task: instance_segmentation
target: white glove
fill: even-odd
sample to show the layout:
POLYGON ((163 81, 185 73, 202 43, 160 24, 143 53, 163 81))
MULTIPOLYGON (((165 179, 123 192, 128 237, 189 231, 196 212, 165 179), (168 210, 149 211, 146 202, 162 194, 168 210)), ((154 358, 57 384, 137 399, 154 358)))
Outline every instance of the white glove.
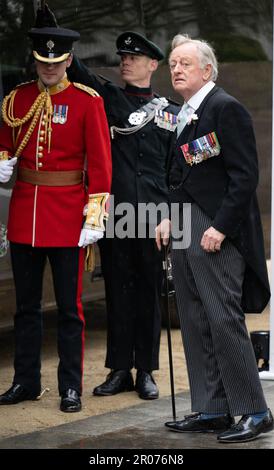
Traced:
POLYGON ((103 238, 105 232, 96 230, 84 228, 81 230, 80 237, 78 244, 79 247, 84 247, 88 246, 88 245, 96 242, 102 238, 103 238))
POLYGON ((3 183, 7 183, 10 179, 12 175, 14 170, 14 166, 16 165, 17 161, 17 157, 13 157, 12 159, 6 160, 1 160, 0 163, 0 182, 3 183))

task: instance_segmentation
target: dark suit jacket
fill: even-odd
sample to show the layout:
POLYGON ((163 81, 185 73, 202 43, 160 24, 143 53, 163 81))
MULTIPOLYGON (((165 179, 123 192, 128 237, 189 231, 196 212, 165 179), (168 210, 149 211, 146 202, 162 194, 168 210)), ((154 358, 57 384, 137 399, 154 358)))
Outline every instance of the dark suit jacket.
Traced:
POLYGON ((180 166, 182 187, 212 220, 213 227, 226 235, 235 245, 246 261, 246 268, 243 288, 242 305, 245 312, 261 312, 268 303, 270 296, 270 292, 265 259, 263 236, 259 210, 256 195, 256 188, 258 181, 258 165, 255 138, 251 118, 246 109, 233 97, 229 95, 222 89, 215 86, 205 98, 196 112, 198 120, 186 126, 176 142, 169 163, 169 168, 174 165, 174 157, 180 166), (220 154, 205 161, 191 166, 186 163, 180 146, 213 131, 216 132, 221 148, 220 154))

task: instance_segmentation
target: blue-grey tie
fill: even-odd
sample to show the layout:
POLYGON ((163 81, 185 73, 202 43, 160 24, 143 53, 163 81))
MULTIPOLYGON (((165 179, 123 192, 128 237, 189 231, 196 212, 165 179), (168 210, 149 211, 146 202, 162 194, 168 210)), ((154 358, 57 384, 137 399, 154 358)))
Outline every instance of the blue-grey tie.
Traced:
POLYGON ((178 121, 177 128, 177 137, 180 135, 186 124, 191 113, 192 109, 188 104, 188 103, 185 102, 182 107, 177 117, 178 121))

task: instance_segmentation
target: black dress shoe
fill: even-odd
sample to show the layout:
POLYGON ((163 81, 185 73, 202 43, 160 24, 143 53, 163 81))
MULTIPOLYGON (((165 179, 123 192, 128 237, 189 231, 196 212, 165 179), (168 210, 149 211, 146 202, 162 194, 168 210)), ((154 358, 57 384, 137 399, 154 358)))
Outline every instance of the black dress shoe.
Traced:
POLYGON ((273 429, 273 417, 269 408, 267 414, 261 421, 255 424, 251 416, 249 415, 244 415, 237 424, 233 425, 229 430, 218 435, 217 438, 218 442, 225 443, 238 443, 250 441, 255 439, 262 433, 267 433, 273 429))
POLYGON ((234 422, 234 418, 227 414, 213 418, 207 418, 209 419, 202 418, 202 413, 193 413, 195 414, 185 416, 185 419, 178 421, 166 422, 165 425, 172 431, 180 432, 207 433, 219 431, 229 429, 234 422))
POLYGON ((105 382, 98 386, 93 389, 93 394, 97 396, 109 396, 117 394, 121 392, 130 391, 134 390, 134 386, 132 374, 129 370, 114 370, 109 373, 105 382))
POLYGON ((76 391, 73 389, 69 388, 63 393, 61 397, 60 410, 64 412, 76 412, 80 411, 82 407, 81 404, 80 394, 76 391))
POLYGON ((158 388, 152 375, 148 372, 142 370, 138 370, 137 373, 135 388, 138 393, 140 398, 146 400, 156 399, 159 397, 159 393, 158 388))
POLYGON ((41 392, 35 393, 31 392, 24 388, 22 385, 18 384, 14 384, 11 388, 4 393, 5 394, 0 395, 0 405, 9 405, 16 404, 23 401, 28 400, 35 400, 39 394, 41 392))

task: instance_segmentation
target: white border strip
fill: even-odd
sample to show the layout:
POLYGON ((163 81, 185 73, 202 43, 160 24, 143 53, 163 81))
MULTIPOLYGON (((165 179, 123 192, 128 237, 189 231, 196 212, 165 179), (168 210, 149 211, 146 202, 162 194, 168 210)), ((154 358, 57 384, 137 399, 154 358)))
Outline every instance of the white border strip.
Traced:
POLYGON ((270 336, 269 367, 269 371, 263 371, 259 373, 260 379, 265 380, 274 380, 274 62, 273 58, 274 50, 274 1, 273 4, 273 16, 272 21, 273 41, 272 64, 272 168, 271 201, 271 263, 271 288, 272 296, 270 302, 270 322, 269 324, 270 336))

